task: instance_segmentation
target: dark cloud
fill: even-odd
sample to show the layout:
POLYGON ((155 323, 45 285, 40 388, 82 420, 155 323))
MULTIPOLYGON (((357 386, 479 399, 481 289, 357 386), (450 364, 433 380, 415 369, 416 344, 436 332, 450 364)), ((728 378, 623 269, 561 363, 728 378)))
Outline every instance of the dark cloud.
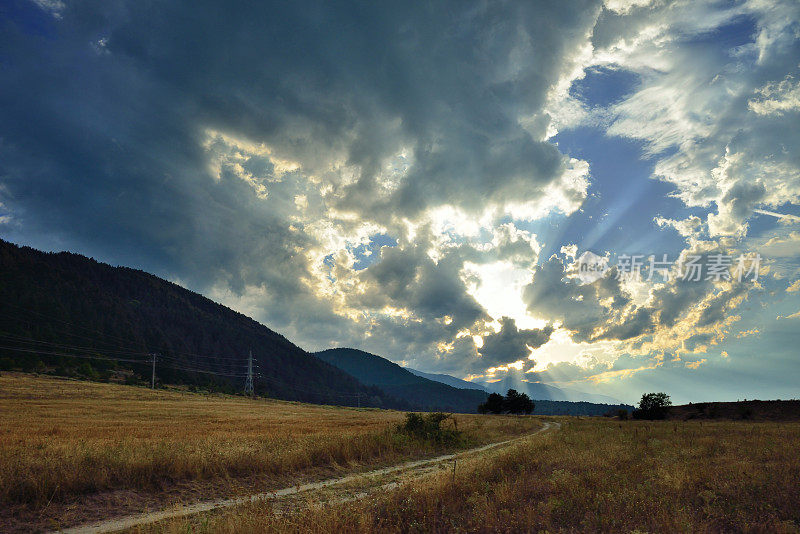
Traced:
POLYGON ((398 247, 381 249, 381 260, 363 272, 362 277, 368 284, 368 290, 362 295, 357 296, 352 300, 353 305, 379 309, 385 305, 407 310, 420 319, 428 320, 449 317, 452 321, 449 326, 457 332, 461 328, 472 326, 476 321, 490 319, 485 311, 467 292, 466 286, 458 274, 463 266, 463 259, 457 254, 449 254, 435 263, 427 253, 427 246, 417 244, 404 249, 398 247))
POLYGON ((617 292, 621 294, 613 297, 624 302, 628 299, 620 293, 618 283, 616 287, 609 270, 608 280, 600 280, 590 284, 581 284, 579 280, 567 276, 566 268, 561 259, 554 255, 545 262, 535 268, 532 281, 524 289, 523 298, 531 314, 553 321, 561 322, 562 326, 573 333, 575 339, 584 341, 590 339, 597 328, 606 322, 610 316, 610 311, 599 303, 601 295, 617 292))
POLYGON ((651 332, 655 329, 654 318, 654 310, 650 308, 637 308, 629 312, 625 315, 616 323, 609 324, 601 334, 594 337, 593 340, 600 340, 607 339, 623 341, 638 337, 651 332))
MULTIPOLYGON (((304 342, 327 344, 336 328, 350 340, 362 337, 351 323, 316 295, 307 251, 321 245, 312 227, 334 208, 356 213, 357 219, 388 225, 398 239, 406 232, 399 220, 412 218, 427 207, 447 204, 473 211, 510 200, 535 200, 561 175, 566 159, 554 145, 533 138, 520 124, 520 117, 539 111, 567 56, 592 25, 598 2, 515 4, 447 3, 394 6, 383 3, 271 3, 98 1, 66 4, 56 20, 32 4, 22 4, 0 23, 0 95, 0 201, 11 216, 2 227, 5 237, 47 248, 65 248, 91 253, 105 260, 142 267, 233 303, 304 342), (400 183, 387 193, 380 175, 387 159, 406 149, 409 168, 400 183), (212 132, 270 147, 270 153, 248 154, 212 132), (275 155, 301 164, 292 174, 278 173, 275 155), (316 340, 302 322, 311 320, 327 333, 316 340), (244 302, 255 287, 262 300, 244 302), (295 207, 296 196, 303 196, 308 208, 295 207)), ((432 263, 414 243, 402 242, 365 276, 375 287, 364 298, 366 307, 394 301, 425 319, 453 316, 455 324, 444 333, 484 318, 485 312, 466 292, 458 274, 464 257, 432 263)), ((511 237, 503 254, 524 262, 525 244, 511 237)), ((337 221, 339 232, 353 229, 350 219, 337 221)))
POLYGON ((483 336, 483 345, 479 350, 481 357, 476 363, 479 368, 483 369, 527 359, 532 349, 536 349, 545 344, 554 330, 552 326, 548 325, 540 329, 518 329, 514 320, 503 316, 500 320, 501 328, 498 332, 483 336))
POLYGON ((696 326, 703 327, 720 323, 727 319, 740 297, 745 296, 750 288, 744 284, 733 284, 730 288, 719 291, 706 301, 699 318, 696 323, 696 326))
MULTIPOLYGON (((554 327, 526 330, 504 317, 499 333, 486 335, 480 352, 471 336, 493 319, 470 293, 465 265, 505 261, 520 269, 532 268, 538 257, 535 237, 508 223, 507 203, 538 201, 553 193, 578 206, 586 194, 585 187, 560 183, 569 162, 555 144, 541 139, 549 119, 543 109, 550 92, 594 26, 593 42, 601 48, 648 26, 647 9, 633 9, 628 19, 604 9, 597 26, 600 1, 490 3, 440 2, 433 4, 342 3, 138 2, 116 0, 67 3, 55 19, 35 6, 14 1, 15 10, 0 22, 0 230, 5 238, 50 249, 70 249, 155 272, 248 313, 309 348, 349 345, 456 374, 514 361, 546 342, 554 327), (499 216, 479 238, 440 236, 422 219, 426 209, 449 205, 469 218, 498 207, 499 216), (376 234, 387 234, 397 245, 380 249, 378 259, 356 273, 346 252, 376 234)), ((638 307, 613 274, 585 286, 568 276, 562 261, 554 257, 537 266, 523 297, 532 314, 569 329, 576 341, 621 340, 639 344, 658 329, 675 326, 695 304, 706 300, 697 325, 709 328, 724 320, 741 292, 716 289, 711 283, 670 284, 653 292, 650 304, 638 307)), ((731 117, 719 121, 729 132, 731 154, 754 152, 765 162, 782 145, 779 164, 796 163, 796 151, 782 133, 794 126, 795 115, 750 121, 747 129, 731 117)), ((719 216, 737 222, 776 191, 747 171, 702 187, 697 205, 718 200, 719 216)), ((775 68, 751 83, 754 88, 785 73, 775 68)), ((719 161, 717 149, 696 154, 697 161, 719 161)))

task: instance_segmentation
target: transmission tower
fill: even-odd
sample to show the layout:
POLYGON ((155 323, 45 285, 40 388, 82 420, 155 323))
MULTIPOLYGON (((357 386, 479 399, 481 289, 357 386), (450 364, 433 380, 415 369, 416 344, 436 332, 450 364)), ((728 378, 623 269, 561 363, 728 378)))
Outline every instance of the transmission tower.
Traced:
POLYGON ((245 385, 244 390, 245 395, 249 395, 250 396, 254 394, 253 377, 253 361, 252 350, 250 350, 248 358, 248 363, 247 376, 245 385))
POLYGON ((151 385, 151 389, 154 389, 155 378, 156 364, 157 355, 154 353, 151 354, 152 358, 152 370, 151 385))

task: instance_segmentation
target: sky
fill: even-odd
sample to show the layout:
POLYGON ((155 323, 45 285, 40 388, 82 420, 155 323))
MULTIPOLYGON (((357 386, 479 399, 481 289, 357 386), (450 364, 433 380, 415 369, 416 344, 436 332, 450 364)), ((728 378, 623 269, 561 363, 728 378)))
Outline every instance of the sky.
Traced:
POLYGON ((7 0, 0 8, 0 238, 50 251, 71 250, 109 263, 145 269, 247 314, 311 351, 340 346, 360 348, 416 369, 488 383, 506 377, 635 401, 646 391, 666 391, 675 402, 800 397, 800 81, 800 4, 793 0, 724 2, 639 0, 503 2, 292 2, 7 0), (580 274, 589 257, 604 267, 596 277, 580 274), (681 275, 693 260, 704 268, 698 281, 681 275), (629 268, 652 257, 665 261, 659 270, 629 268), (749 276, 736 276, 739 257, 746 261, 749 276))

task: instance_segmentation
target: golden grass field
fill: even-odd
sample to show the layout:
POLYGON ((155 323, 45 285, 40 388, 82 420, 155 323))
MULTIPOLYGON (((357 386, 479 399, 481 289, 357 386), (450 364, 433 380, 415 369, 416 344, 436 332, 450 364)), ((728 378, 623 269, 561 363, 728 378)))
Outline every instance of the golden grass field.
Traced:
MULTIPOLYGON (((403 413, 385 410, 345 408, 150 389, 43 377, 5 372, 0 377, 0 510, 0 531, 67 524, 145 508, 156 508, 164 502, 200 500, 218 496, 263 490, 338 473, 430 455, 443 450, 443 446, 411 439, 394 432, 395 425, 403 419, 403 413)), ((492 442, 527 432, 542 425, 536 418, 492 417, 458 415, 458 425, 468 438, 462 446, 492 442)))
POLYGON ((702 422, 660 422, 616 421, 599 418, 560 418, 562 430, 533 437, 515 445, 461 464, 455 478, 447 471, 409 482, 392 492, 381 492, 354 502, 321 507, 311 500, 297 503, 294 513, 279 513, 272 503, 260 503, 134 529, 138 532, 196 533, 307 532, 368 533, 373 532, 586 532, 663 533, 730 532, 800 533, 800 423, 702 422))
MULTIPOLYGON (((460 447, 498 441, 532 432, 545 421, 561 422, 561 431, 548 431, 496 449, 459 459, 456 472, 435 467, 319 492, 310 492, 282 502, 260 502, 134 528, 138 532, 479 532, 800 532, 800 422, 690 421, 619 421, 603 418, 480 416, 458 415, 458 425, 468 439, 460 447), (360 491, 367 496, 346 503, 337 500, 360 491), (388 480, 400 486, 386 489, 388 480)), ((0 385, 0 532, 43 530, 169 506, 176 502, 197 502, 230 495, 254 493, 444 452, 443 446, 411 439, 394 430, 403 417, 400 412, 332 407, 158 390, 3 373, 0 385)))

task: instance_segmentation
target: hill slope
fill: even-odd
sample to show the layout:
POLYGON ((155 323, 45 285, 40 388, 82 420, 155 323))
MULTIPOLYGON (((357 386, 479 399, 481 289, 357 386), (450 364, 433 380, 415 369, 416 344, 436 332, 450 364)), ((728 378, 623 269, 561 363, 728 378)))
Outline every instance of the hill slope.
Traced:
POLYGON ((377 388, 364 386, 351 376, 307 353, 264 325, 191 291, 142 271, 123 267, 115 267, 72 253, 46 253, 0 240, 0 368, 48 371, 69 375, 127 378, 130 382, 151 380, 151 353, 157 353, 156 376, 158 381, 190 384, 235 391, 243 388, 248 350, 252 349, 260 376, 255 380, 256 393, 272 397, 318 403, 354 405, 360 396, 361 404, 404 408, 406 404, 390 398, 377 388))
POLYGON ((451 411, 465 413, 474 413, 480 403, 484 402, 488 395, 482 391, 474 389, 460 389, 418 376, 398 365, 382 357, 359 350, 347 348, 337 348, 314 353, 318 358, 338 367, 365 384, 378 387, 390 395, 404 400, 423 409, 451 411))
POLYGON ((695 419, 721 419, 767 421, 793 421, 800 420, 800 400, 747 400, 735 402, 707 402, 673 406, 669 408, 667 418, 672 419, 684 420, 695 419))

